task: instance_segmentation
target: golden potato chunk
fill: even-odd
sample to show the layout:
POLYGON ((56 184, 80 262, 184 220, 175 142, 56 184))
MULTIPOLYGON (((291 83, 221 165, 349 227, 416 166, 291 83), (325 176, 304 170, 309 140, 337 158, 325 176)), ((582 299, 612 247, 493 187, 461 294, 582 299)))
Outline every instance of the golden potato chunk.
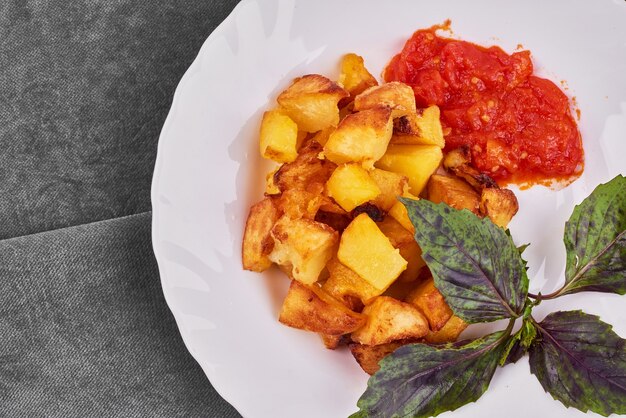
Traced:
POLYGON ((315 217, 323 201, 323 198, 320 194, 307 191, 303 189, 288 189, 275 198, 275 205, 282 214, 292 219, 304 218, 313 220, 315 217))
POLYGON ((328 160, 321 160, 317 157, 322 150, 322 146, 316 142, 312 141, 303 145, 296 160, 290 163, 283 164, 275 174, 273 181, 277 188, 281 191, 298 188, 316 192, 323 187, 337 166, 328 160))
POLYGON ((428 321, 420 311, 414 306, 386 296, 379 296, 373 300, 370 304, 366 305, 362 312, 367 318, 364 325, 352 333, 351 337, 353 341, 361 344, 370 345, 376 345, 383 344, 402 339, 416 339, 421 338, 427 335, 429 331, 428 321))
POLYGON ((466 182, 462 178, 433 174, 428 183, 428 199, 435 203, 439 203, 443 202, 456 209, 467 209, 479 215, 479 207, 480 195, 466 182))
POLYGON ((349 346, 352 354, 363 370, 368 374, 372 375, 380 369, 379 363, 383 358, 392 353, 401 346, 412 343, 417 341, 410 341, 402 340, 373 346, 354 343, 350 343, 349 346))
POLYGON ((261 125, 260 134, 260 152, 263 158, 270 159, 281 163, 294 161, 297 156, 298 128, 295 122, 285 114, 278 110, 272 110, 264 113, 261 125))
POLYGON ((407 268, 407 262, 392 245, 389 240, 380 230, 374 221, 366 214, 362 213, 355 218, 345 230, 342 235, 337 256, 340 262, 351 269, 377 289, 382 292, 407 268))
POLYGON ((431 331, 439 331, 448 321, 452 317, 453 313, 448 305, 442 295, 435 286, 432 277, 419 284, 417 288, 408 295, 406 302, 416 306, 425 316, 428 320, 431 331))
POLYGON ((425 341, 431 344, 440 344, 445 343, 452 342, 456 341, 461 333, 467 328, 468 324, 460 318, 454 315, 453 315, 440 330, 436 331, 432 331, 424 337, 425 341))
POLYGON ((411 114, 416 114, 416 109, 415 96, 412 88, 406 84, 400 82, 394 81, 377 86, 371 87, 356 96, 354 100, 354 110, 359 111, 382 107, 389 107, 392 111, 392 118, 397 118, 411 114))
POLYGON ((385 211, 389 211, 393 206, 394 204, 398 202, 397 197, 402 195, 408 188, 408 180, 406 176, 388 171, 375 168, 369 172, 369 176, 373 179, 378 186, 381 192, 372 202, 372 203, 385 211))
POLYGON ((410 188, 410 192, 415 195, 419 195, 424 188, 431 175, 436 171, 439 166, 443 156, 441 148, 435 145, 389 145, 384 155, 376 162, 376 167, 401 174, 407 176, 410 188))
POLYGON ((293 279, 282 306, 278 321, 288 326, 299 329, 331 335, 340 335, 349 333, 361 327, 365 321, 365 317, 350 310, 338 301, 328 295, 316 285, 306 286, 293 279))
POLYGON ((278 96, 277 101, 285 112, 297 125, 300 130, 307 132, 315 132, 332 126, 336 126, 339 122, 339 114, 338 103, 342 98, 347 97, 349 93, 332 81, 327 78, 317 74, 311 74, 295 79, 291 86, 284 91, 278 96))
MULTIPOLYGON (((408 212, 406 208, 403 203, 398 200, 392 207, 388 212, 389 217, 390 216, 403 226, 406 229, 413 234, 415 233, 415 229, 408 215, 408 212)), ((402 196, 408 198, 415 200, 418 200, 419 198, 409 192, 404 192, 402 196)))
POLYGON ((417 278, 422 268, 426 265, 421 256, 422 252, 421 249, 415 240, 413 234, 407 230, 399 223, 391 217, 386 217, 383 221, 377 224, 379 228, 389 239, 392 245, 400 251, 400 255, 407 261, 407 268, 398 278, 398 280, 405 281, 413 281, 417 278))
POLYGON ((440 111, 438 107, 434 105, 425 109, 420 113, 411 113, 394 121, 394 133, 390 142, 392 144, 407 144, 436 145, 441 148, 445 148, 445 141, 440 120, 440 111))
POLYGON ((291 219, 285 215, 279 219, 271 230, 271 236, 274 241, 274 247, 268 258, 280 266, 292 266, 291 275, 294 279, 306 284, 311 284, 317 281, 320 274, 336 250, 338 238, 338 233, 327 225, 308 219, 291 219))
POLYGON ((244 269, 259 272, 263 271, 270 267, 272 263, 268 256, 274 248, 274 243, 271 237, 271 231, 279 216, 278 210, 269 198, 266 198, 251 207, 246 223, 242 246, 242 263, 244 269))
POLYGON ((341 62, 341 71, 337 82, 344 87, 343 88, 349 92, 351 96, 355 96, 370 87, 378 85, 378 83, 374 77, 369 72, 366 68, 362 57, 353 53, 349 53, 344 56, 341 62))
POLYGON ((383 292, 374 287, 352 270, 344 265, 336 258, 332 258, 327 265, 329 276, 322 288, 328 293, 337 299, 344 302, 345 305, 351 308, 356 311, 358 307, 354 300, 355 298, 363 304, 368 302, 383 292))
POLYGON ((332 127, 330 127, 321 130, 315 134, 312 138, 313 141, 315 141, 321 145, 325 145, 330 135, 334 130, 336 128, 332 127))
POLYGON ((506 228, 508 224, 519 209, 519 205, 516 197, 512 191, 508 189, 490 188, 484 188, 481 193, 480 206, 480 211, 491 219, 493 223, 503 228, 506 228))
POLYGON ((393 127, 391 116, 391 110, 387 108, 377 108, 359 112, 346 116, 339 125, 330 135, 324 147, 324 154, 327 159, 337 164, 353 162, 360 163, 365 169, 371 169, 376 161, 384 155, 392 133, 393 127))
POLYGON ((337 167, 326 184, 327 194, 331 197, 346 211, 351 211, 356 207, 377 197, 381 191, 375 181, 369 176, 368 172, 359 165, 354 164, 344 164, 337 167))

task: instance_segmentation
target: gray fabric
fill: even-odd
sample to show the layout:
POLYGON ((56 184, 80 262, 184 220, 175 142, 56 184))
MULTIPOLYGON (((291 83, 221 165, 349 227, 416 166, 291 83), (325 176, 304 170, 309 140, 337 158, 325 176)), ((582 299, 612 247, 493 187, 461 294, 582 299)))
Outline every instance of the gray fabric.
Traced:
POLYGON ((187 352, 163 298, 150 241, 149 191, 158 137, 176 85, 211 31, 229 14, 237 1, 180 0, 176 1, 128 0, 1 0, 0 7, 0 271, 0 417, 234 417, 239 416, 215 391, 187 352))
POLYGON ((170 106, 175 87, 210 32, 231 12, 236 0, 181 0, 175 1, 131 0, 1 0, 0 9, 0 239, 136 213, 150 210, 149 190, 159 133, 170 106))
POLYGON ((173 319, 164 301, 150 242, 150 212, 137 215, 1 241, 0 290, 2 301, 0 308, 0 417, 233 417, 239 415, 214 392, 202 371, 185 350, 173 319))

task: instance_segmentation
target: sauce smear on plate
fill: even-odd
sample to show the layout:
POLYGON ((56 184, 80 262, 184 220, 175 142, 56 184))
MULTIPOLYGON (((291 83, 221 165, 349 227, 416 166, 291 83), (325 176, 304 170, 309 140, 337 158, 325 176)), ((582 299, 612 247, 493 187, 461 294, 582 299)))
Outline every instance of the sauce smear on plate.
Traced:
POLYGON ((418 30, 406 43, 402 51, 392 58, 384 73, 385 81, 399 81, 412 85, 419 108, 435 104, 441 108, 441 118, 446 134, 446 151, 467 145, 471 149, 473 165, 481 171, 487 173, 501 184, 512 183, 532 184, 575 179, 582 173, 584 157, 580 133, 571 112, 568 97, 551 81, 533 75, 533 67, 529 51, 520 51, 509 55, 496 45, 488 48, 468 42, 437 36, 436 31, 447 26, 435 26, 429 29, 418 30))

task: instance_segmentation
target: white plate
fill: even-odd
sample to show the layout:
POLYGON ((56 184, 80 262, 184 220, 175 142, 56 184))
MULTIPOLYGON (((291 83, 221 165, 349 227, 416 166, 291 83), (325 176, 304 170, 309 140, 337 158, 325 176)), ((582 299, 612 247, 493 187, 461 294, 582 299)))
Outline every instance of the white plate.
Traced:
MULTIPOLYGON (((557 81, 567 80, 568 94, 575 97, 582 114, 580 122, 586 153, 586 168, 582 178, 559 192, 540 187, 518 192, 521 209, 510 228, 517 243, 533 243, 525 255, 529 258, 532 291, 556 289, 564 269, 563 227, 574 205, 588 195, 595 186, 626 170, 626 4, 623 0, 429 1, 320 0, 314 1, 272 0, 243 0, 209 38, 178 86, 160 141, 152 191, 154 248, 159 265, 164 293, 186 345, 220 394, 246 417, 344 417, 357 410, 356 401, 365 388, 367 378, 348 352, 325 350, 317 336, 280 325, 276 318, 288 281, 275 271, 263 275, 242 271, 240 257, 242 231, 249 206, 261 198, 266 165, 258 155, 257 136, 260 116, 293 77, 313 72, 337 77, 339 58, 348 51, 363 55, 369 69, 376 75, 414 30, 452 19, 453 36, 485 45, 496 44, 511 52, 519 43, 531 50, 539 74, 557 81)), ((529 373, 527 361, 498 370, 487 393, 477 402, 441 416, 460 417, 522 416, 574 417, 584 415, 563 406, 544 393, 536 378, 529 373)), ((540 305, 538 318, 551 310, 582 308, 615 325, 616 331, 626 337, 626 298, 611 295, 579 294, 540 305)), ((468 334, 482 333, 487 327, 479 327, 468 334)))

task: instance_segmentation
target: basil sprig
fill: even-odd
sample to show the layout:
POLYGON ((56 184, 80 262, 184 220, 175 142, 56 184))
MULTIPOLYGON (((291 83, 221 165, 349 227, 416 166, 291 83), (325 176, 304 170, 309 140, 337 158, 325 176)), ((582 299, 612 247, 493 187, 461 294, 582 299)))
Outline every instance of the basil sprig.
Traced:
POLYGON ((566 225, 564 240, 567 252, 565 282, 562 288, 547 295, 529 295, 526 263, 520 255, 527 246, 516 247, 508 232, 466 210, 460 211, 424 200, 401 199, 416 230, 415 238, 422 250, 422 255, 433 275, 436 285, 456 315, 471 323, 510 319, 508 329, 473 340, 435 346, 420 343, 403 346, 381 361, 380 370, 370 378, 367 389, 358 402, 359 411, 352 417, 428 417, 456 409, 479 398, 488 387, 497 366, 515 362, 528 353, 531 373, 535 375, 545 391, 568 407, 574 407, 584 412, 593 411, 605 416, 612 413, 626 414, 626 342, 597 317, 580 311, 556 312, 537 322, 531 310, 543 300, 583 291, 626 294, 626 177, 619 176, 598 187, 575 210, 566 225), (522 318, 521 329, 511 336, 515 318, 522 318))

